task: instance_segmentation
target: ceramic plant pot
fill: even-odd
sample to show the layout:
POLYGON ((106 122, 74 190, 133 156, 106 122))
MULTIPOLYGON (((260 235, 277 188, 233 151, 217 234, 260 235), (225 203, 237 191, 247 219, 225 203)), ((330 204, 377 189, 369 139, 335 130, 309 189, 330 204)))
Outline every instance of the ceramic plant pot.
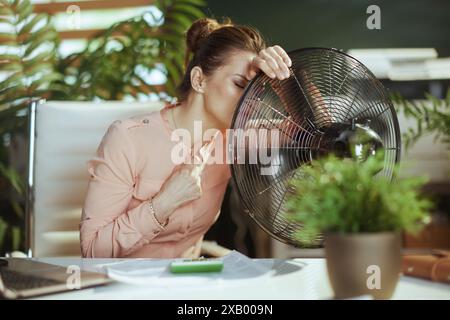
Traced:
POLYGON ((389 232, 382 232, 378 233, 369 233, 347 234, 329 233, 324 235, 326 260, 329 279, 335 294, 335 298, 342 299, 365 295, 371 295, 376 299, 388 299, 392 297, 398 281, 401 270, 401 237, 399 233, 389 232))

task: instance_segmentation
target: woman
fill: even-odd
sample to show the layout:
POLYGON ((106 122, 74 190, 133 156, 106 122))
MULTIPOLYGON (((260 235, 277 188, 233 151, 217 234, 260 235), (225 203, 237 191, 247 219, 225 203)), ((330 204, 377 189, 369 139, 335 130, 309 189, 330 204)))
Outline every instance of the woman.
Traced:
MULTIPOLYGON (((248 82, 260 71, 272 78, 285 79, 289 77, 290 58, 280 46, 267 47, 260 34, 252 28, 227 22, 222 24, 213 19, 204 18, 193 23, 186 35, 187 50, 186 55, 186 72, 179 88, 179 102, 167 106, 160 111, 134 117, 111 124, 98 147, 97 156, 88 162, 88 170, 91 174, 80 225, 82 253, 84 257, 153 257, 157 258, 198 257, 204 235, 218 217, 226 186, 230 177, 228 164, 207 164, 195 150, 206 142, 198 139, 188 146, 191 158, 200 159, 203 163, 175 164, 171 156, 175 143, 170 137, 179 129, 185 129, 194 138, 194 121, 201 121, 203 133, 208 130, 223 131, 230 126, 234 109, 248 82)), ((211 146, 219 135, 207 143, 211 146)))

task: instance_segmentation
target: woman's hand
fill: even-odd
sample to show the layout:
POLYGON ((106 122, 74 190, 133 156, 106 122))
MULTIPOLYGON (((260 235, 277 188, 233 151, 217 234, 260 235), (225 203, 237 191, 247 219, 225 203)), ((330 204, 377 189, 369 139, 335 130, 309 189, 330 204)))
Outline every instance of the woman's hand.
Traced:
POLYGON ((173 172, 169 178, 164 183, 157 195, 153 197, 153 201, 156 217, 160 222, 165 221, 175 209, 189 202, 200 198, 202 194, 201 185, 200 169, 198 169, 197 165, 191 164, 183 164, 173 172))
POLYGON ((190 163, 180 165, 163 184, 157 195, 153 197, 153 203, 157 220, 161 222, 165 221, 177 208, 201 197, 202 196, 201 181, 201 175, 207 163, 212 151, 214 138, 212 139, 213 140, 201 148, 201 152, 202 158, 195 156, 192 158, 190 163))
POLYGON ((292 62, 285 50, 279 46, 275 45, 262 50, 258 54, 252 61, 252 66, 262 71, 272 79, 277 78, 281 80, 289 78, 290 74, 289 68, 292 64, 292 62))

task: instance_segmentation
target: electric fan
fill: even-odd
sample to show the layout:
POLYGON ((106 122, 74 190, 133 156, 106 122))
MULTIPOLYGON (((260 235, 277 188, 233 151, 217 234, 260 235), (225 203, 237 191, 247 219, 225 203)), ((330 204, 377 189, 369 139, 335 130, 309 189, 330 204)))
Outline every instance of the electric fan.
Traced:
MULTIPOLYGON (((296 246, 302 246, 294 237, 295 231, 301 229, 301 225, 287 219, 284 203, 292 179, 302 179, 300 168, 313 160, 327 155, 332 152, 341 157, 351 157, 357 161, 362 161, 382 150, 384 154, 384 168, 376 175, 383 175, 390 179, 393 175, 393 167, 400 157, 400 135, 397 117, 393 106, 384 88, 367 67, 354 58, 339 50, 326 48, 305 48, 289 52, 292 63, 290 70, 291 76, 284 80, 272 79, 261 73, 250 82, 239 102, 234 114, 231 127, 233 134, 238 131, 245 132, 250 128, 268 131, 275 129, 279 134, 280 143, 275 149, 273 145, 268 145, 272 158, 269 164, 263 163, 259 155, 254 162, 249 161, 249 156, 252 146, 248 141, 248 136, 241 139, 234 137, 228 139, 228 150, 231 161, 231 172, 240 198, 246 211, 259 226, 279 241, 296 246)), ((321 240, 320 236, 315 243, 320 244, 321 240)))

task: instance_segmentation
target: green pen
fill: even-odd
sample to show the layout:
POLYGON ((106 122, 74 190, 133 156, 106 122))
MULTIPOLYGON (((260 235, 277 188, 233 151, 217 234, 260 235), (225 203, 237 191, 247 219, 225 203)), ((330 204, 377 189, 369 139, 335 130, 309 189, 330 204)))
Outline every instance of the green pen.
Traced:
POLYGON ((170 271, 173 273, 194 273, 217 272, 221 272, 223 268, 223 261, 217 259, 201 258, 196 259, 188 259, 175 261, 171 262, 170 267, 170 271))

